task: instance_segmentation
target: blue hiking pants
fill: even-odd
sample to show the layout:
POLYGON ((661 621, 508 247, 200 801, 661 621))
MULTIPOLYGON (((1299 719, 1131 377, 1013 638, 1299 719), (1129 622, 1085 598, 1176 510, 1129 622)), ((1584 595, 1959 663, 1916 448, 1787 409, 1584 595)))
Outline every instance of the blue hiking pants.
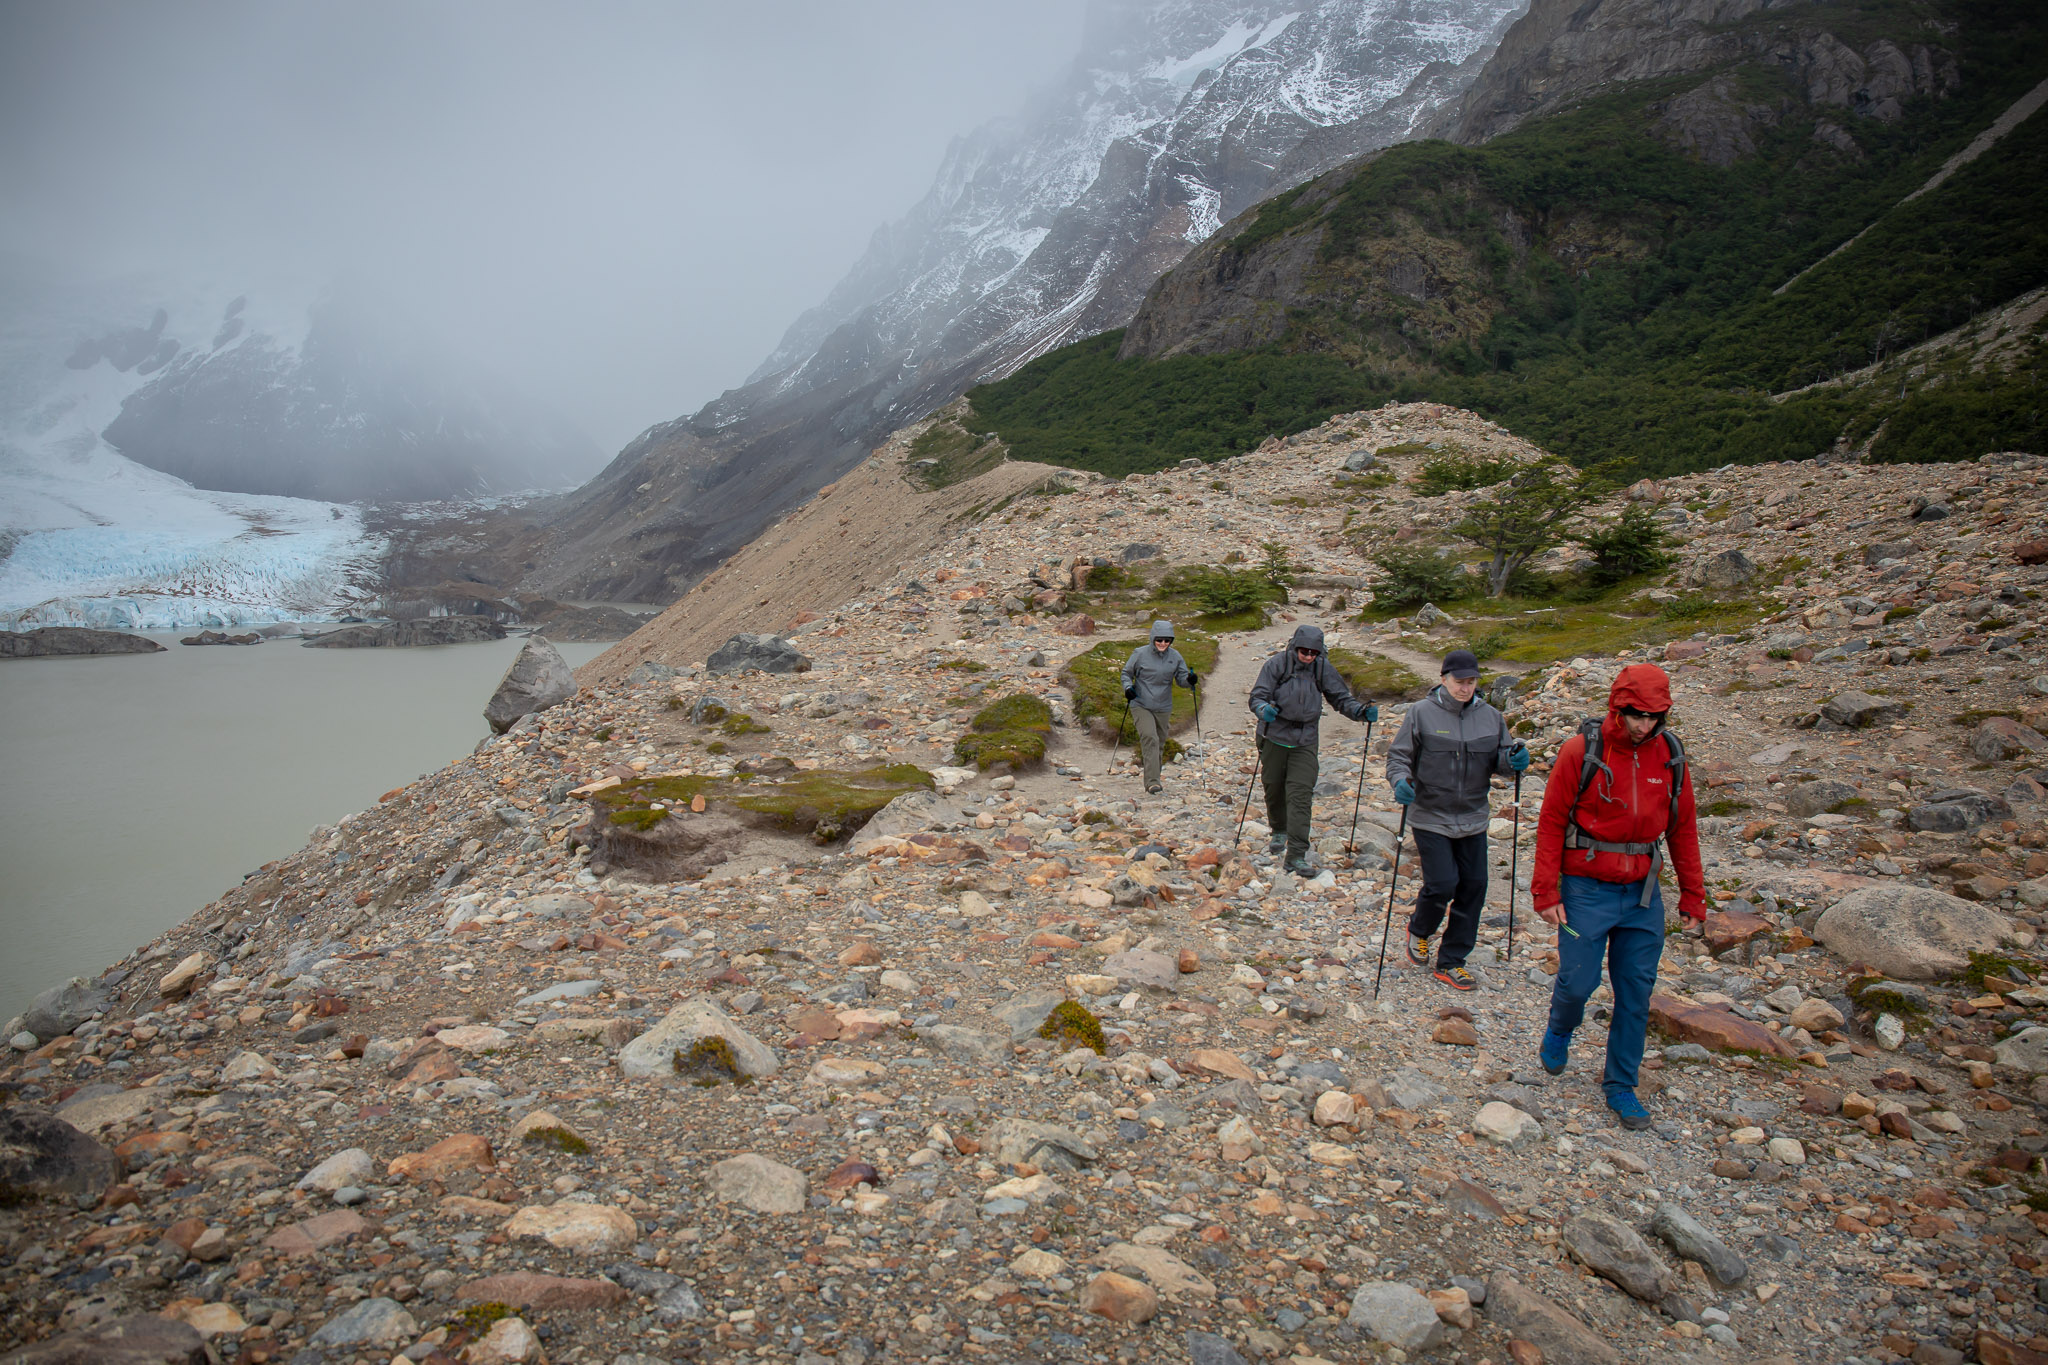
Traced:
POLYGON ((1582 876, 1562 876, 1560 890, 1567 923, 1578 935, 1559 931, 1560 969, 1554 984, 1548 1027, 1551 1033, 1569 1037, 1583 1020, 1586 1002, 1600 984, 1604 957, 1613 994, 1612 1018, 1608 1034, 1603 1090, 1634 1091, 1645 1048, 1650 1000, 1665 939, 1665 913, 1660 888, 1653 888, 1650 905, 1639 905, 1642 882, 1613 883, 1582 876))

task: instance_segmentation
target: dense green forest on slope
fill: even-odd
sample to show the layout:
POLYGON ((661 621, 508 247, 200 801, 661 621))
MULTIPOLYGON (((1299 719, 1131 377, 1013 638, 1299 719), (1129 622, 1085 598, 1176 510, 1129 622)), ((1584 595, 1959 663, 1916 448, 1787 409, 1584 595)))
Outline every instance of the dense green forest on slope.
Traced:
MULTIPOLYGON (((1391 148, 1364 165, 1267 201, 1223 249, 1249 256, 1301 232, 1321 233, 1315 266, 1278 342, 1247 351, 1118 361, 1121 332, 1071 345, 969 395, 976 418, 1021 457, 1124 473, 1194 457, 1217 458, 1389 399, 1443 401, 1471 408, 1583 464, 1619 457, 1648 474, 1816 455, 1845 435, 1884 460, 1964 459, 1991 449, 2048 449, 2048 362, 2038 336, 1989 368, 1957 355, 1860 383, 1830 382, 1892 357, 2048 281, 2048 112, 2037 114, 1930 194, 1899 202, 2048 71, 2048 27, 2039 6, 1977 1, 1943 5, 1963 83, 1948 99, 1914 98, 1894 125, 1791 99, 1786 77, 1758 62, 1726 71, 1743 100, 1780 111, 1774 125, 1755 129, 1756 152, 1723 169, 1686 157, 1656 133, 1658 112, 1707 73, 1629 87, 1474 148, 1433 141, 1391 148), (1373 287, 1391 252, 1426 258, 1435 276, 1424 299, 1373 287), (1849 156, 1814 138, 1823 118, 1848 127, 1858 146, 1849 156), (1503 227, 1528 225, 1518 242, 1503 227)), ((1893 0, 1856 11, 1818 10, 1833 32, 1879 31, 1937 7, 1893 0)))

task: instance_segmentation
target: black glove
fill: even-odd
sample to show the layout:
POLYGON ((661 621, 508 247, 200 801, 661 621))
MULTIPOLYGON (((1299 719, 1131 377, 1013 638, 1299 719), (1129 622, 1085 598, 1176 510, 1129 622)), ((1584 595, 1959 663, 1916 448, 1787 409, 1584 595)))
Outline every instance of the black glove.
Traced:
POLYGON ((1200 682, 1200 675, 1193 670, 1189 670, 1189 686, 1191 690, 1199 688, 1200 682))
POLYGON ((1134 686, 1126 686, 1124 689, 1124 696, 1127 701, 1131 701, 1135 700, 1136 690, 1134 686))

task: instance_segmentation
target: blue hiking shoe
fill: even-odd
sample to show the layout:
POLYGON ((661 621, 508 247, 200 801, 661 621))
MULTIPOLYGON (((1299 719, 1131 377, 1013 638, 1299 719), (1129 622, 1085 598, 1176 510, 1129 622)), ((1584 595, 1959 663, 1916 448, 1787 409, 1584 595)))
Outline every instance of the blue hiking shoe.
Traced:
POLYGON ((1559 1035, 1546 1031, 1540 1048, 1539 1059, 1545 1071, 1552 1075, 1561 1074, 1568 1062, 1569 1054, 1570 1035, 1559 1035))
POLYGON ((1651 1115, 1631 1090, 1616 1090, 1606 1093, 1606 1104, 1617 1115, 1617 1120, 1622 1127, 1629 1130, 1643 1130, 1649 1128, 1652 1122, 1651 1115))

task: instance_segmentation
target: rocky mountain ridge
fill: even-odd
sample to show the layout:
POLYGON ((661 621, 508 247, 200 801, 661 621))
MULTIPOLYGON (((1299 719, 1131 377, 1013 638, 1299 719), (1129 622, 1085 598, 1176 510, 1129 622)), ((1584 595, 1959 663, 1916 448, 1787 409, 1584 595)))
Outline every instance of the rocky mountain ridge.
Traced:
MULTIPOLYGON (((1483 488, 1435 492, 1431 462, 1494 459, 1504 475, 1544 454, 1474 413, 1417 403, 1356 412, 1216 465, 1017 489, 1000 464, 948 487, 970 515, 877 582, 848 572, 840 599, 805 622, 746 615, 758 576, 691 595, 644 632, 645 656, 312 838, 97 979, 54 989, 11 1027, 4 1179, 27 1200, 0 1213, 5 1333, 27 1360, 79 1359, 118 1332, 167 1359, 325 1359, 895 1362, 999 1352, 1015 1359, 1579 1360, 2020 1361, 2048 1349, 2036 1181, 2048 1098, 2048 771, 2046 462, 2007 452, 1940 469, 1775 463, 1631 486, 1591 509, 1600 525, 1637 506, 1679 539, 1675 564, 1595 598, 1385 610, 1387 550, 1439 544, 1483 488), (1627 661, 1666 666, 1693 769, 1713 916, 1667 937, 1643 1091, 1658 1124, 1638 1134, 1609 1125, 1592 1021, 1561 1077, 1533 1066, 1555 950, 1521 896, 1510 945, 1507 884, 1555 750, 1627 661), (1381 939, 1416 884, 1381 762, 1415 669, 1466 642, 1491 658, 1488 688, 1539 757, 1522 792, 1498 789, 1475 993, 1452 996, 1381 939), (1099 642, 1114 659, 1188 573, 1259 563, 1269 541, 1288 546, 1296 583, 1251 620, 1180 618, 1188 648, 1213 648, 1202 724, 1150 797, 1126 762, 1108 775, 1099 642), (1313 878, 1282 875, 1256 822, 1232 837, 1251 770, 1245 688, 1297 621, 1312 621, 1389 713, 1375 729, 1326 724, 1313 878), (994 716, 1036 716, 1045 761, 961 762, 994 716), (710 617, 787 642, 706 652, 710 617)), ((897 532, 903 511, 882 498, 801 534, 850 541, 897 532)), ((893 477, 918 475, 907 438, 893 477)))
POLYGON ((952 146, 926 198, 903 220, 879 230, 866 253, 825 301, 799 319, 747 383, 686 418, 650 430, 558 512, 534 587, 562 595, 665 600, 799 500, 857 464, 891 431, 1053 347, 1124 323, 1158 275, 1250 203, 1370 148, 1408 136, 1425 111, 1469 82, 1521 0, 1428 0, 1396 6, 1329 0, 1310 5, 1177 0, 1164 4, 1105 3, 1095 7, 1073 71, 1022 115, 981 128, 952 146))

